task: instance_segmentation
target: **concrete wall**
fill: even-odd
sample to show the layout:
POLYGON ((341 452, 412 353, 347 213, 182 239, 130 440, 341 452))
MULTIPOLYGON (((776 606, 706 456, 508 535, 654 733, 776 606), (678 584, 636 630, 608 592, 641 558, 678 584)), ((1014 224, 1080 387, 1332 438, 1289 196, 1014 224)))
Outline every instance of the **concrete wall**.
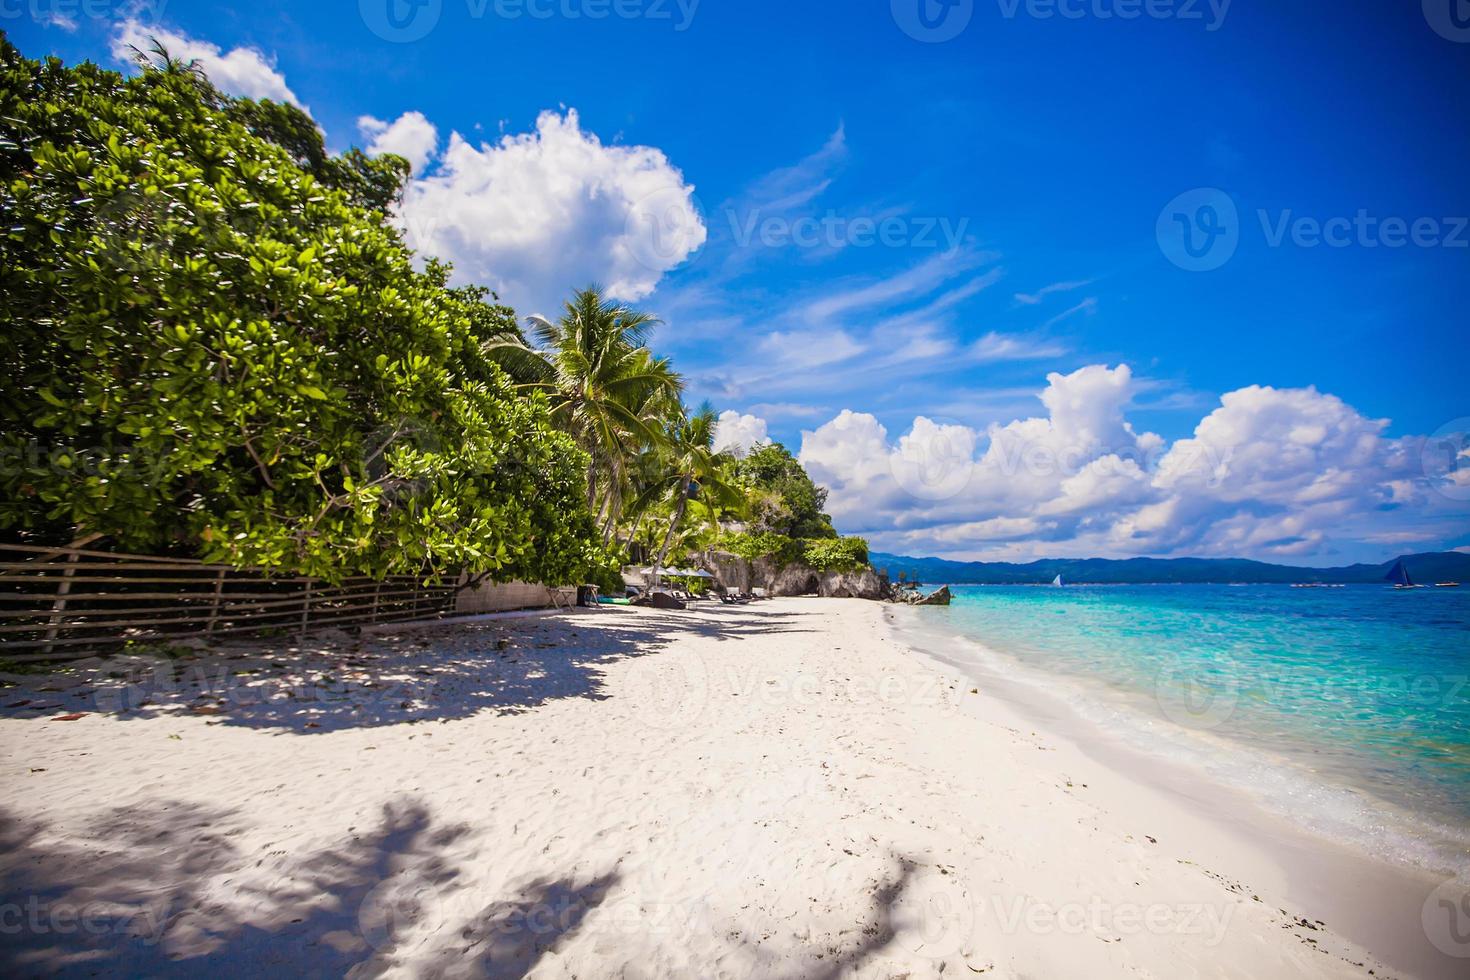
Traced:
MULTIPOLYGON (((455 611, 457 615, 475 615, 526 609, 543 608, 555 605, 553 591, 544 585, 516 582, 498 584, 484 583, 472 589, 463 590, 459 595, 455 611)), ((556 590, 563 595, 559 603, 565 606, 567 590, 556 590)), ((569 598, 573 603, 576 598, 576 590, 571 588, 569 598)))

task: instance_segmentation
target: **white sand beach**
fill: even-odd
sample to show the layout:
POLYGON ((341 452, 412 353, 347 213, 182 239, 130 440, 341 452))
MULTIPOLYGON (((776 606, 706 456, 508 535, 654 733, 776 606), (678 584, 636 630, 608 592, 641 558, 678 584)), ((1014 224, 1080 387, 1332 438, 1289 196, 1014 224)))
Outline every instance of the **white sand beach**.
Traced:
POLYGON ((1288 869, 1243 834, 1109 766, 902 646, 876 602, 792 599, 679 612, 621 609, 412 630, 263 653, 243 646, 132 672, 117 662, 62 675, 17 677, 2 699, 4 968, 7 975, 653 977, 1322 977, 1407 976, 1338 932, 1326 909, 1298 906, 1288 869))

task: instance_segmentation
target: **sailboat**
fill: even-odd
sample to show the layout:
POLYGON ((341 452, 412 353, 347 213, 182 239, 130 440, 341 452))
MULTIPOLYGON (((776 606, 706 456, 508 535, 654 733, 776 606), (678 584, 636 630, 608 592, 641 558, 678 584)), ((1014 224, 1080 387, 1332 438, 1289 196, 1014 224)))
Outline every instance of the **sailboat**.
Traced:
POLYGON ((1058 574, 1052 584, 1053 587, 1064 587, 1063 575, 1058 574))
POLYGON ((1420 588, 1413 581, 1404 562, 1400 559, 1390 571, 1385 580, 1393 583, 1395 589, 1411 589, 1420 588))

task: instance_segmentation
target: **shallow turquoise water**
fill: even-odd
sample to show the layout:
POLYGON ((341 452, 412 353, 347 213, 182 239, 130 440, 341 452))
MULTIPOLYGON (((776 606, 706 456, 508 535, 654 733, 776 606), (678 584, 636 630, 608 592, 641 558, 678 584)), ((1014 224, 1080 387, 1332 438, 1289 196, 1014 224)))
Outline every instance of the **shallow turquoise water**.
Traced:
POLYGON ((1289 760, 1304 772, 1448 827, 1470 830, 1470 588, 1400 591, 1377 586, 1298 590, 1282 586, 1123 586, 1054 588, 958 587, 953 607, 922 611, 925 625, 958 633, 1018 662, 1018 667, 1083 681, 1093 695, 1146 715, 1161 731, 1200 735, 1259 750, 1261 759, 1289 760))

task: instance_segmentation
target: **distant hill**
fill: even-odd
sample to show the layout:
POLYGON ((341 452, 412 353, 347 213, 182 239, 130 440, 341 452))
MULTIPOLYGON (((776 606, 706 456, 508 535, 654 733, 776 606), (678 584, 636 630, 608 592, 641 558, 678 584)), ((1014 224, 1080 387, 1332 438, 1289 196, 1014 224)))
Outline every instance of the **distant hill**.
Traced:
POLYGON ((910 558, 874 552, 870 555, 873 566, 896 580, 901 572, 928 584, 1047 584, 1060 574, 1071 584, 1247 583, 1252 584, 1328 583, 1333 584, 1382 583, 1397 560, 1404 560, 1412 578, 1421 585, 1454 580, 1470 586, 1470 554, 1452 552, 1409 555, 1378 565, 1361 564, 1338 568, 1313 569, 1279 565, 1240 559, 1066 559, 1044 560, 1028 564, 973 562, 958 562, 935 558, 910 558))

